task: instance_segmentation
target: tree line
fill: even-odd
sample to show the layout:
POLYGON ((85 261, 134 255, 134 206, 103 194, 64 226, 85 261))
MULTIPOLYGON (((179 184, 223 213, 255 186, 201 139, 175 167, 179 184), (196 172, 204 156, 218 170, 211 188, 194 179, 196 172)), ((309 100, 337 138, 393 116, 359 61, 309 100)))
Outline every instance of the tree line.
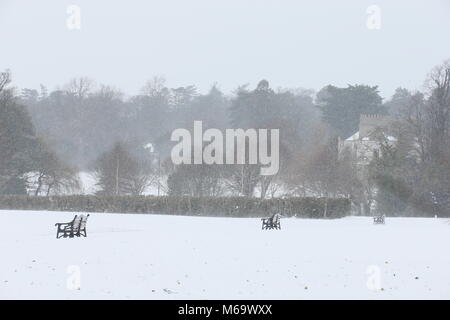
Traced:
POLYGON ((450 198, 449 142, 450 104, 449 89, 449 60, 432 70, 427 79, 427 88, 422 92, 411 92, 400 87, 390 99, 383 101, 376 86, 357 84, 341 88, 329 85, 316 92, 303 89, 272 88, 267 80, 262 80, 254 89, 244 84, 230 94, 224 94, 216 84, 206 94, 200 94, 194 85, 170 89, 162 77, 156 77, 146 83, 138 95, 128 96, 113 87, 98 85, 86 78, 74 79, 60 88, 50 91, 42 85, 40 90, 14 88, 11 84, 11 74, 8 70, 0 74, 0 193, 47 195, 79 191, 78 171, 94 172, 100 194, 142 194, 148 186, 156 183, 165 192, 175 195, 210 196, 231 195, 257 196, 262 198, 280 195, 343 197, 350 198, 356 207, 369 209, 374 201, 380 211, 400 213, 414 202, 425 210, 444 210, 450 198), (176 128, 191 128, 194 120, 202 120, 204 129, 249 128, 280 129, 280 170, 278 175, 267 177, 259 175, 259 165, 173 165, 170 160, 170 134, 176 128), (358 131, 360 114, 389 114, 394 120, 391 130, 399 141, 393 146, 380 139, 381 153, 370 165, 363 179, 357 173, 355 160, 338 149, 338 139, 344 139, 358 131), (167 177, 166 183, 161 184, 159 176, 167 177))

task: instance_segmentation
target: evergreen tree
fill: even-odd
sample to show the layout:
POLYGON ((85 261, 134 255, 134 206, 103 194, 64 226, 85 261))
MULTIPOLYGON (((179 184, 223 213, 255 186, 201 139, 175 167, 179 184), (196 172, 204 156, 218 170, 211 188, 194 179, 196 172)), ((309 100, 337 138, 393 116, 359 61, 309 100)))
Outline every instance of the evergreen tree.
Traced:
POLYGON ((36 151, 35 146, 37 140, 35 135, 35 131, 30 118, 24 106, 20 104, 12 89, 7 89, 6 86, 10 81, 0 84, 0 187, 0 194, 26 194, 26 179, 25 174, 33 169, 33 155, 36 151))
POLYGON ((350 85, 346 88, 340 88, 329 85, 321 90, 317 95, 317 104, 322 113, 323 120, 328 123, 333 130, 335 135, 339 136, 343 139, 347 138, 359 130, 360 114, 386 114, 386 109, 382 104, 382 99, 379 94, 377 86, 372 87, 364 85, 350 85))

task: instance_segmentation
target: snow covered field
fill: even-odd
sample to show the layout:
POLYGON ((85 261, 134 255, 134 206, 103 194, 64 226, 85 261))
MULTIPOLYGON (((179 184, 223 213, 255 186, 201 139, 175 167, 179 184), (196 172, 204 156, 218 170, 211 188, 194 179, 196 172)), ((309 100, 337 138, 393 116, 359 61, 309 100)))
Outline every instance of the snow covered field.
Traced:
POLYGON ((450 255, 448 251, 450 240, 450 225, 448 219, 388 218, 386 226, 374 226, 370 218, 353 217, 332 221, 291 219, 282 220, 282 231, 260 231, 260 219, 201 218, 147 215, 92 214, 88 223, 88 238, 55 239, 55 223, 71 221, 73 213, 0 211, 0 299, 244 299, 413 299, 450 299, 450 255))

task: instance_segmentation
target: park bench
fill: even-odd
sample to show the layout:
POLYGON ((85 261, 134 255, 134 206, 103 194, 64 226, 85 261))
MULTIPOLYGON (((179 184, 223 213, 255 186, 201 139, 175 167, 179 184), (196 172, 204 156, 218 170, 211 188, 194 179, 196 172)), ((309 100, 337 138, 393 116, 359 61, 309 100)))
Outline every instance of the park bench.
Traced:
POLYGON ((262 230, 270 230, 275 229, 280 230, 281 228, 280 219, 280 215, 278 214, 274 214, 272 217, 268 218, 262 218, 262 230))
POLYGON ((89 214, 87 216, 83 215, 76 215, 72 221, 67 223, 56 223, 55 225, 57 228, 57 232, 56 239, 63 238, 67 238, 67 237, 71 238, 83 236, 83 237, 87 237, 86 225, 89 214))
POLYGON ((382 216, 374 216, 373 218, 374 224, 385 224, 385 215, 380 215, 382 216))

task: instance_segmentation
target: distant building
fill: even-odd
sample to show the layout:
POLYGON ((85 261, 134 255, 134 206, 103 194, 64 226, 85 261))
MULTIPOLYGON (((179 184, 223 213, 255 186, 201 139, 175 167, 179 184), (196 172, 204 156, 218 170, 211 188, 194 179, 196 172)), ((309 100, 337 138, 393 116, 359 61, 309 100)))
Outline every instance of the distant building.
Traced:
POLYGON ((380 140, 394 145, 397 141, 395 137, 389 134, 389 127, 393 120, 389 116, 373 114, 366 115, 361 115, 360 120, 359 130, 349 137, 345 139, 339 139, 339 143, 338 150, 341 157, 345 152, 349 152, 352 160, 354 161, 356 173, 362 184, 361 202, 356 208, 358 214, 370 215, 371 211, 376 208, 375 196, 377 191, 376 188, 369 183, 369 164, 374 158, 379 156, 381 147, 380 140))
POLYGON ((389 134, 389 124, 393 121, 389 116, 374 114, 366 114, 361 116, 360 119, 359 131, 356 132, 351 136, 345 139, 339 139, 339 153, 341 153, 345 150, 348 150, 356 162, 357 166, 361 169, 369 164, 373 158, 379 156, 380 146, 380 137, 391 143, 396 143, 397 139, 389 134))

